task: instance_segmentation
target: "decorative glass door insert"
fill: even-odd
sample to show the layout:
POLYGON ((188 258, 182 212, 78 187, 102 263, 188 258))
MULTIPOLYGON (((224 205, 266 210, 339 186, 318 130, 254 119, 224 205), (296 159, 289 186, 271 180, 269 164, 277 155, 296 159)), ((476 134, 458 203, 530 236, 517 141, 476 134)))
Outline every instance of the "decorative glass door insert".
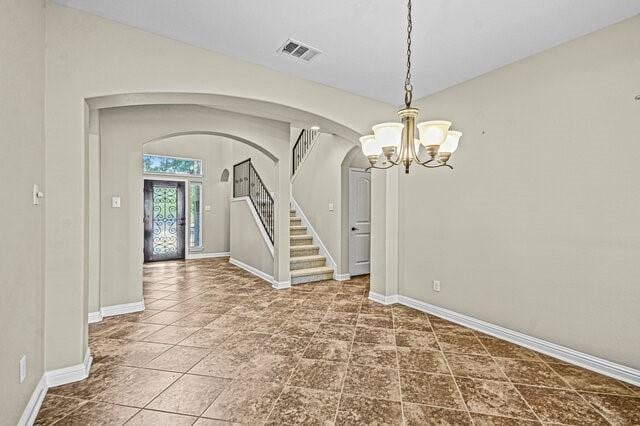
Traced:
POLYGON ((184 182, 145 180, 145 261, 152 261, 176 259, 184 259, 184 254, 185 221, 184 182))

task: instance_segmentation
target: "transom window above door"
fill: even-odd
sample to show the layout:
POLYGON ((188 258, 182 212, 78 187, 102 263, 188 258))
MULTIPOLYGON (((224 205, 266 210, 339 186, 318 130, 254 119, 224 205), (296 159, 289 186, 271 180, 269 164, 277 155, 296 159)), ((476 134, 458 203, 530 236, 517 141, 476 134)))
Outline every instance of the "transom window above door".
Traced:
POLYGON ((151 154, 143 154, 143 167, 144 173, 149 174, 173 175, 184 176, 202 176, 202 160, 197 159, 183 158, 159 155, 151 154))

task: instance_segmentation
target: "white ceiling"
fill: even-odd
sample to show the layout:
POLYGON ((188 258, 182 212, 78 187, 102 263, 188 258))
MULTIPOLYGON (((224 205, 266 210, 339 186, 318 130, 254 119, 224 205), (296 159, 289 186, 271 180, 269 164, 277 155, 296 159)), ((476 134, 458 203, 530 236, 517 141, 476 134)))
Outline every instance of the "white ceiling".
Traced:
MULTIPOLYGON (((55 0, 56 2, 193 45, 357 94, 398 105, 402 103, 405 60, 406 1, 400 0, 88 0, 55 0), (276 52, 286 38, 293 38, 319 48, 323 53, 308 64, 276 52)), ((414 97, 418 98, 441 90, 536 53, 640 13, 640 0, 413 0, 414 97)))

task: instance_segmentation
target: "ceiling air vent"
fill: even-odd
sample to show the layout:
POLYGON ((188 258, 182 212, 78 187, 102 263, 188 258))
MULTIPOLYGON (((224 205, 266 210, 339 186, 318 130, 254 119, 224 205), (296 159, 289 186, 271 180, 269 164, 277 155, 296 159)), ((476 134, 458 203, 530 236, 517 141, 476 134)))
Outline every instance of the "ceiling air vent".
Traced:
POLYGON ((316 56, 323 52, 315 48, 292 39, 288 39, 280 48, 279 51, 284 54, 295 57, 308 62, 316 56))

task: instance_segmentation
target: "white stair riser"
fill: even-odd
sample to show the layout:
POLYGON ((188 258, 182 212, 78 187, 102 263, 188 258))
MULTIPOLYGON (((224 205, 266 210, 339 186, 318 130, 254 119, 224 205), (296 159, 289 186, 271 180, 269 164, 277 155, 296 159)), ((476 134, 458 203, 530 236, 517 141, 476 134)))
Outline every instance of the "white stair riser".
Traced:
POLYGON ((298 284, 307 283, 326 280, 331 280, 333 277, 333 273, 328 273, 326 274, 312 275, 297 277, 292 277, 291 280, 292 285, 294 284, 298 284))

